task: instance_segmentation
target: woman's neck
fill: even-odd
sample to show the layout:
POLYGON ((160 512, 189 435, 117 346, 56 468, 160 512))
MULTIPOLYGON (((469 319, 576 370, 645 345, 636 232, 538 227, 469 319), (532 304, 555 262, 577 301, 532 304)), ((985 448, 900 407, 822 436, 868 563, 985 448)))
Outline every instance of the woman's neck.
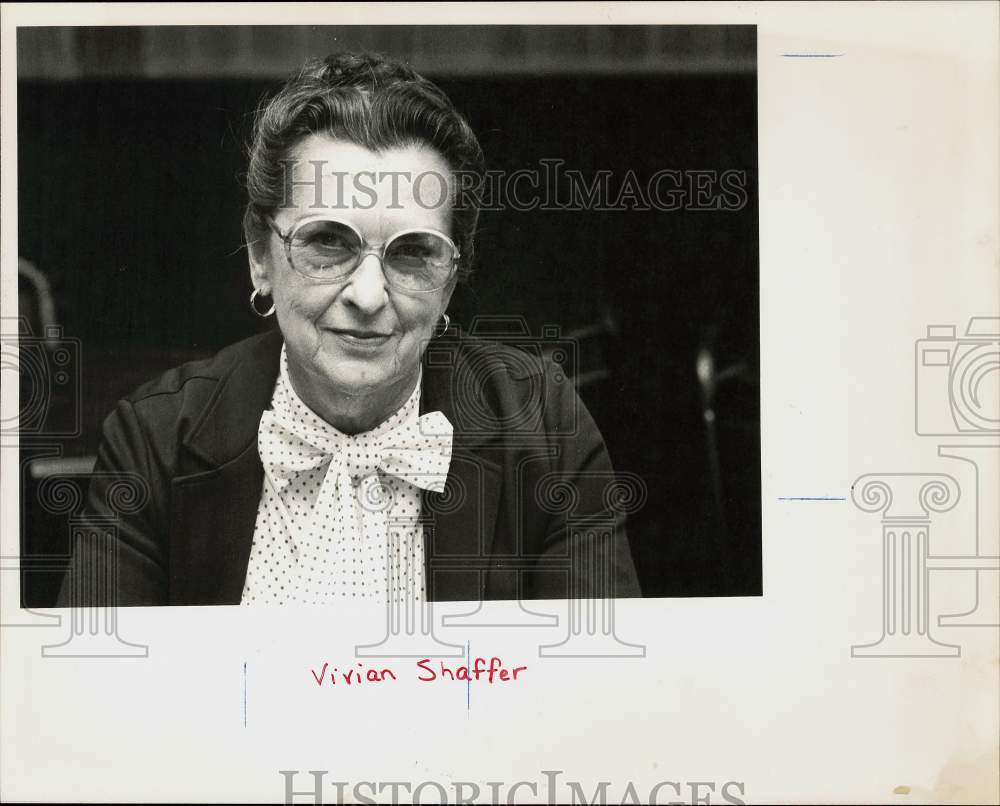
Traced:
POLYGON ((305 405, 325 421, 341 432, 352 435, 372 430, 389 418, 404 405, 413 392, 420 377, 419 365, 415 373, 379 387, 352 393, 333 387, 307 372, 302 372, 289 361, 288 372, 292 388, 305 405))

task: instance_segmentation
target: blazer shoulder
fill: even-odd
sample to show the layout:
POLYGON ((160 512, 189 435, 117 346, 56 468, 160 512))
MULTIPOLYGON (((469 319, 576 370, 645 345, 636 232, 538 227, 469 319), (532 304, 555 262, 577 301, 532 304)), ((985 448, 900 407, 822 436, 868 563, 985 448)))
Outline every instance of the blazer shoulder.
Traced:
POLYGON ((123 398, 133 405, 154 404, 166 397, 182 398, 197 397, 212 393, 220 382, 237 366, 274 338, 274 334, 270 332, 251 337, 227 346, 210 357, 191 361, 170 369, 158 376, 142 384, 123 398))
POLYGON ((143 450, 151 461, 163 466, 171 474, 189 466, 181 463, 180 445, 188 445, 204 464, 221 465, 241 452, 255 435, 261 411, 265 408, 273 390, 282 340, 279 331, 271 331, 227 346, 211 357, 182 364, 145 383, 124 398, 106 418, 103 429, 105 441, 117 444, 125 440, 144 443, 143 450))

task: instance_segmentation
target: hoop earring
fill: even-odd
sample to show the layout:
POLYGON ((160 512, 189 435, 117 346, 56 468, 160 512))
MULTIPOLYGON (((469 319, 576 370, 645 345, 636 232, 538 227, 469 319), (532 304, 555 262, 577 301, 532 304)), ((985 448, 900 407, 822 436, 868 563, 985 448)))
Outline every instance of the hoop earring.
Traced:
POLYGON ((256 300, 259 294, 258 290, 254 288, 251 293, 249 301, 250 303, 250 307, 257 316, 262 318, 266 318, 272 315, 275 311, 275 307, 272 300, 271 307, 265 312, 260 312, 256 305, 256 300))
POLYGON ((442 336, 449 329, 450 325, 450 317, 446 313, 442 315, 444 322, 443 328, 439 330, 437 324, 435 327, 435 331, 434 338, 438 338, 442 336))

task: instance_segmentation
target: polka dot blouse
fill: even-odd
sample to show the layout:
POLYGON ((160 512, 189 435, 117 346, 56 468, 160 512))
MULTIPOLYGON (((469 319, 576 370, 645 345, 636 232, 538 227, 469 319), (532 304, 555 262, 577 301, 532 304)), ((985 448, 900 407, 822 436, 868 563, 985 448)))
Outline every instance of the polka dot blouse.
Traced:
POLYGON ((258 446, 265 473, 241 603, 246 605, 295 603, 324 604, 339 600, 418 601, 424 598, 424 549, 421 523, 421 489, 443 490, 451 454, 452 426, 440 411, 419 416, 420 382, 402 408, 373 430, 355 435, 344 434, 319 417, 301 401, 289 382, 286 350, 282 348, 279 373, 269 410, 264 411, 258 431, 258 446))

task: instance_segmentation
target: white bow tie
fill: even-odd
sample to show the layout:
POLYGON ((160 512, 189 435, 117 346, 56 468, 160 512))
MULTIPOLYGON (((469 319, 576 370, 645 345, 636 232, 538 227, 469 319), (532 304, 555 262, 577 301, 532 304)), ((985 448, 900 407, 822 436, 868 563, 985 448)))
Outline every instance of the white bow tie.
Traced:
POLYGON ((320 467, 330 461, 327 478, 343 474, 343 479, 355 485, 379 471, 396 477, 428 491, 441 492, 444 488, 452 453, 453 427, 441 411, 431 412, 385 433, 377 435, 362 434, 356 437, 331 435, 269 409, 263 412, 258 433, 258 448, 265 471, 278 492, 283 491, 298 472, 320 467))

